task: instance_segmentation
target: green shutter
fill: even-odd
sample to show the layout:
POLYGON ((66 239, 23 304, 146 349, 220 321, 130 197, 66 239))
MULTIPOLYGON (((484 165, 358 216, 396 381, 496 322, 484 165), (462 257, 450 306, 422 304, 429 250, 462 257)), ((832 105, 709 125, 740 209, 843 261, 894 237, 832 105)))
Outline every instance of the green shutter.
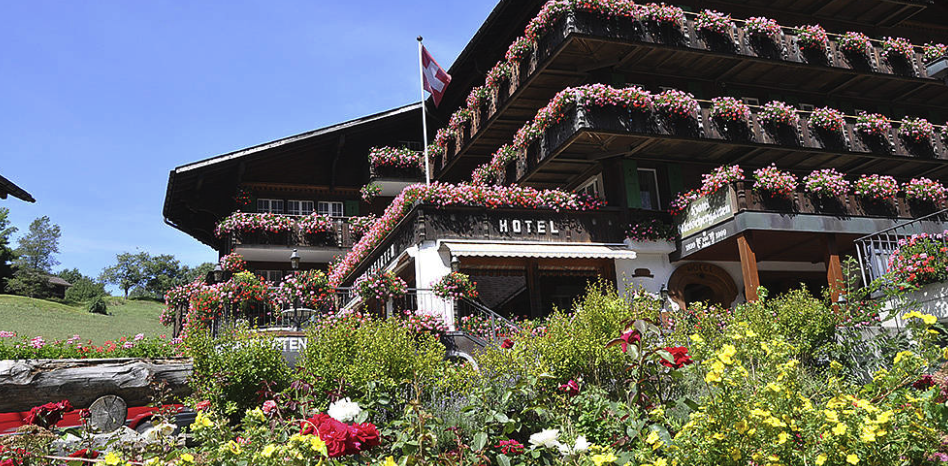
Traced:
POLYGON ((674 196, 678 193, 683 192, 683 184, 681 174, 681 167, 677 164, 667 164, 668 179, 670 195, 674 196))
POLYGON ((623 162, 623 169, 626 186, 628 208, 641 208, 641 194, 638 175, 637 164, 634 160, 625 159, 623 162))
POLYGON ((359 201, 353 200, 345 200, 344 203, 344 215, 349 217, 354 216, 359 216, 359 201))

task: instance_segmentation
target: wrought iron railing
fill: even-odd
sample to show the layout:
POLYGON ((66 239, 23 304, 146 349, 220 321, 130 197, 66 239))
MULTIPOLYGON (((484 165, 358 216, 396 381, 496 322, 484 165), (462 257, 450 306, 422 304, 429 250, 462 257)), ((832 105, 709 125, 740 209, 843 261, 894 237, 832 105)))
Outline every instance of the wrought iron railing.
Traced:
POLYGON ((860 268, 862 281, 865 285, 880 278, 886 273, 891 256, 899 247, 899 241, 914 235, 924 233, 932 234, 943 233, 948 225, 948 208, 939 211, 899 225, 856 239, 854 243, 860 268))
POLYGON ((455 314, 457 328, 482 341, 482 346, 489 344, 500 344, 505 339, 520 331, 520 329, 516 324, 500 315, 482 304, 466 298, 455 301, 455 314))

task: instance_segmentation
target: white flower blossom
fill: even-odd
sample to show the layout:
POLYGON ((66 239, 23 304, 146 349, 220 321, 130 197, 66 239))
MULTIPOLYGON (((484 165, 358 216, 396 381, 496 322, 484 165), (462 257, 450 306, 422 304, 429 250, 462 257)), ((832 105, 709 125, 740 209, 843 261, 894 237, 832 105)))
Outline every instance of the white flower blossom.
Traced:
POLYGON ((560 444, 558 440, 559 433, 559 429, 546 429, 542 431, 531 435, 529 439, 529 442, 534 449, 539 448, 559 448, 560 444))
POLYGON ((327 411, 328 415, 339 422, 351 422, 355 420, 362 411, 358 403, 352 401, 348 398, 344 398, 332 403, 331 403, 327 411))
POLYGON ((171 436, 175 430, 175 426, 173 424, 165 423, 161 423, 147 430, 144 434, 146 440, 150 442, 157 442, 162 438, 171 436))
POLYGON ((557 446, 561 455, 564 456, 570 456, 580 454, 585 452, 589 450, 590 445, 585 436, 581 435, 576 439, 573 447, 571 447, 567 444, 560 444, 557 446))

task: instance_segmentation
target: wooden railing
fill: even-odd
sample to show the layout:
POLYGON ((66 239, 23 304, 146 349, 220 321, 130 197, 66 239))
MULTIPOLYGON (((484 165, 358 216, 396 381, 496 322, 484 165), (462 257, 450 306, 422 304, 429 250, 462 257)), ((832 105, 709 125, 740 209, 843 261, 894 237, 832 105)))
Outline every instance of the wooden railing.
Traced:
POLYGON ((353 231, 347 217, 334 217, 332 221, 332 227, 330 231, 313 234, 306 233, 295 223, 290 230, 276 233, 253 231, 249 232, 239 231, 231 233, 228 237, 230 244, 230 249, 243 245, 274 245, 296 247, 335 248, 350 248, 357 242, 360 236, 353 231))

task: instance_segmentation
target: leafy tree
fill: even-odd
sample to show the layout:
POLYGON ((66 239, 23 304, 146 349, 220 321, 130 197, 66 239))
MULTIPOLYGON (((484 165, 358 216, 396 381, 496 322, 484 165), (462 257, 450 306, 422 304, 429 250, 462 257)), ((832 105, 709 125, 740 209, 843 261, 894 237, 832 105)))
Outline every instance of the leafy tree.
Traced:
POLYGON ((13 277, 7 281, 7 287, 14 292, 31 297, 48 297, 53 288, 49 281, 52 267, 60 263, 53 257, 59 250, 60 226, 51 223, 49 217, 44 216, 34 220, 30 225, 28 233, 18 239, 17 257, 14 263, 16 270, 13 277))
POLYGON ((68 282, 74 284, 84 278, 88 278, 77 269, 79 268, 75 268, 71 269, 64 269, 56 273, 56 275, 68 282))
POLYGON ((12 278, 14 270, 11 263, 16 257, 14 250, 10 246, 10 241, 12 234, 16 232, 18 228, 10 226, 9 215, 9 209, 5 208, 0 208, 0 292, 5 291, 6 280, 12 278))
POLYGON ((104 284, 87 277, 84 277, 70 282, 73 286, 67 289, 65 293, 65 300, 76 303, 84 302, 97 297, 107 296, 104 284))
POLYGON ((147 252, 140 252, 135 254, 126 252, 116 255, 116 264, 105 268, 100 275, 100 280, 108 284, 113 284, 123 290, 126 301, 129 295, 129 290, 136 287, 140 287, 144 285, 146 281, 146 268, 150 258, 147 252))
POLYGON ((144 292, 152 297, 162 298, 169 289, 185 281, 185 271, 181 266, 178 260, 171 255, 157 255, 148 258, 144 265, 144 272, 145 280, 143 286, 144 292))
POLYGON ((212 272, 216 264, 211 262, 205 262, 193 268, 189 268, 186 264, 183 268, 184 283, 190 283, 196 280, 204 280, 209 272, 212 272))

